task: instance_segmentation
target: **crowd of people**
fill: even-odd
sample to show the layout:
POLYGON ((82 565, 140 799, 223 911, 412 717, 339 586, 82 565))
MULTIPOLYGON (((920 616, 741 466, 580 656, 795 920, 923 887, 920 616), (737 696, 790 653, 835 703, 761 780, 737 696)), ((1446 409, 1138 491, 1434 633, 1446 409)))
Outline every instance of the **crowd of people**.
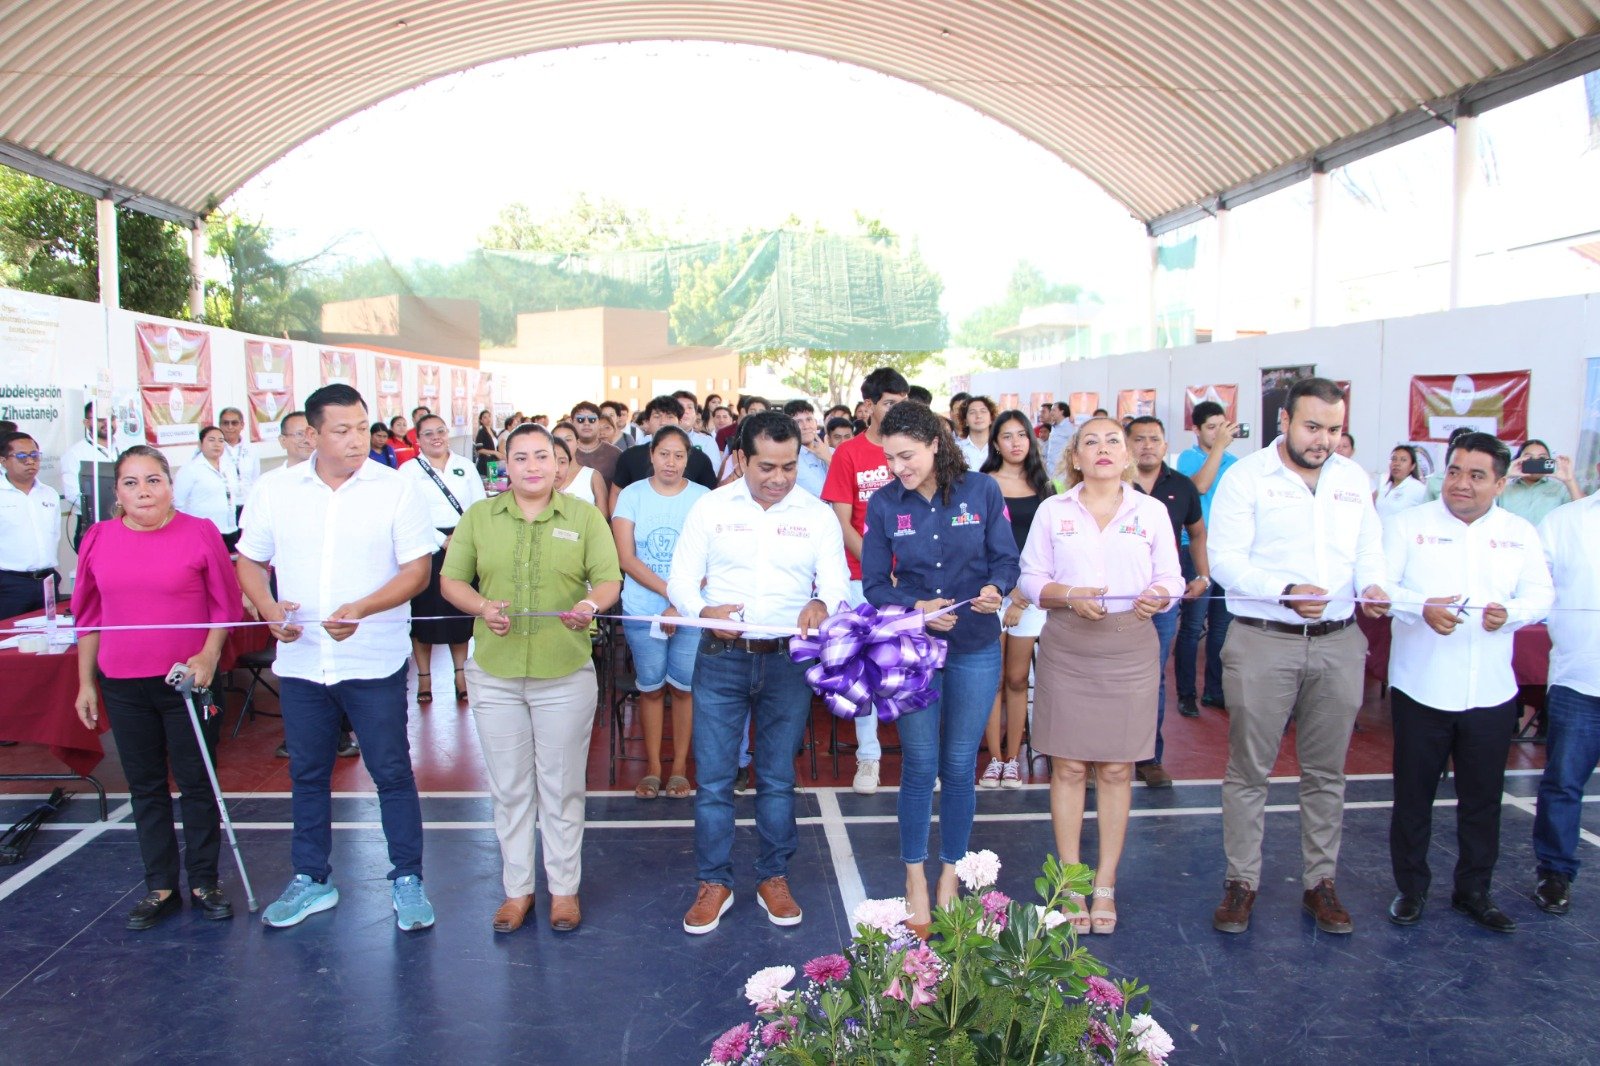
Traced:
MULTIPOLYGON (((263 474, 232 407, 199 433, 198 453, 174 475, 161 451, 141 446, 112 455, 107 428, 86 411, 83 438, 63 459, 62 493, 39 483, 40 446, 25 433, 0 434, 0 618, 37 609, 42 582, 55 579, 61 517, 84 512, 79 464, 114 464, 116 513, 76 525, 75 616, 84 627, 167 622, 173 629, 84 631, 78 715, 92 729, 105 708, 130 782, 148 888, 128 924, 146 929, 179 906, 179 855, 167 787, 169 769, 181 790, 189 894, 208 918, 232 915, 217 876, 217 814, 194 737, 164 674, 181 661, 203 686, 216 674, 222 624, 249 612, 272 630, 293 796, 292 878, 263 921, 282 928, 334 906, 330 784, 335 758, 360 751, 377 787, 397 924, 412 931, 435 921, 423 881, 423 827, 407 738, 409 672, 421 705, 434 701, 433 647, 449 647, 456 701, 470 704, 490 783, 506 895, 491 924, 508 934, 534 909, 536 823, 555 930, 579 926, 586 766, 597 704, 590 626, 620 605, 646 755, 637 798, 694 799, 696 895, 681 924, 690 935, 712 933, 734 903, 734 794, 755 787, 755 903, 779 926, 803 920, 787 875, 797 847, 793 767, 814 700, 788 642, 844 605, 911 609, 947 644, 929 705, 896 721, 902 759, 897 809, 910 924, 920 933, 958 890, 954 864, 972 843, 977 790, 1020 787, 1030 773, 1022 745, 1046 757, 1056 854, 1077 862, 1089 793, 1098 809, 1095 878, 1068 918, 1083 933, 1111 934, 1118 924, 1116 886, 1135 782, 1170 787, 1162 762, 1166 661, 1175 658, 1179 714, 1226 713, 1230 751, 1222 792, 1225 873, 1214 928, 1244 932, 1262 883, 1267 778, 1291 723, 1299 768, 1303 906, 1323 932, 1350 933, 1354 923, 1336 893, 1348 742, 1363 699, 1366 641, 1355 616, 1392 617, 1394 923, 1416 923, 1426 906, 1434 793, 1447 760, 1455 764, 1459 853, 1451 905, 1492 930, 1515 928, 1490 897, 1507 752, 1519 713, 1510 657, 1514 630, 1547 619, 1552 639, 1548 761, 1538 798, 1536 903, 1553 914, 1569 907, 1584 787, 1600 755, 1600 647, 1581 613, 1600 601, 1600 510, 1540 440, 1510 449, 1481 431, 1452 435, 1442 471, 1425 481, 1416 450, 1398 445, 1377 488, 1354 459, 1343 391, 1318 377, 1291 386, 1272 443, 1242 458, 1229 451, 1238 428, 1215 402, 1193 407, 1193 445, 1176 454, 1159 418, 1075 417, 1064 403, 1030 414, 960 393, 939 413, 927 392, 885 367, 866 376, 855 409, 676 393, 643 405, 581 402, 561 416, 481 413, 468 456, 452 452, 450 426, 424 406, 383 424, 349 386, 325 385, 281 421, 283 464, 263 474), (931 883, 926 866, 937 795, 940 863, 931 883)), ((855 718, 855 791, 877 792, 883 748, 876 714, 855 718)))

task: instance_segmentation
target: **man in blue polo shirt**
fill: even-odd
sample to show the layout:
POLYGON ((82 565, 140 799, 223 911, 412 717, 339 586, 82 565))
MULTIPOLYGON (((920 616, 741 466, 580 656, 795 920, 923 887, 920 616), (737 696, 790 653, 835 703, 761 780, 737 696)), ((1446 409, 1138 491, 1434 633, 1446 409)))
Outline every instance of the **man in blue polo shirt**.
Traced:
MULTIPOLYGON (((1195 697, 1198 645, 1208 631, 1204 687, 1199 703, 1226 711, 1223 695, 1221 655, 1231 618, 1226 605, 1225 589, 1212 583, 1206 593, 1181 603, 1179 629, 1174 648, 1176 680, 1180 714, 1188 718, 1200 715, 1195 697)), ((1227 451, 1239 426, 1229 421, 1221 404, 1205 400, 1193 407, 1191 421, 1198 442, 1177 456, 1177 470, 1188 477, 1200 492, 1203 518, 1209 529, 1211 504, 1222 477, 1237 458, 1227 451)), ((1187 532, 1180 538, 1180 563, 1185 574, 1195 573, 1187 532)))

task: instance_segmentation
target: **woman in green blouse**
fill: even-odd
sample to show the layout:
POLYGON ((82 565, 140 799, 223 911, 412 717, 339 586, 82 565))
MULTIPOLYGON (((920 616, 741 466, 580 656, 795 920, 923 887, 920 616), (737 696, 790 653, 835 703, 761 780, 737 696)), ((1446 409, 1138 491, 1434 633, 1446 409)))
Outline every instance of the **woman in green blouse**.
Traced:
POLYGON ((533 905, 535 817, 538 813, 543 835, 545 873, 551 895, 550 925, 561 932, 577 928, 581 920, 578 897, 584 824, 585 774, 598 693, 588 632, 593 616, 615 603, 622 585, 618 557, 604 517, 594 506, 556 490, 556 461, 550 432, 534 423, 514 428, 505 445, 510 491, 470 506, 455 529, 442 570, 441 593, 456 608, 476 616, 474 656, 466 668, 474 696, 472 711, 487 767, 502 858, 506 900, 493 917, 496 932, 512 932, 522 925, 533 905), (532 612, 559 612, 559 617, 526 617, 532 612))

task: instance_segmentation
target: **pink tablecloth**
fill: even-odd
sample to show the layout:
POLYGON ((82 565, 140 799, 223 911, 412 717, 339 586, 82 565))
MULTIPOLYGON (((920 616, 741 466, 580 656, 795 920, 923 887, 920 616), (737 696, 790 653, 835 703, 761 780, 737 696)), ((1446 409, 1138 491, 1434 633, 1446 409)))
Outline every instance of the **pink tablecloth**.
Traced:
MULTIPOLYGON (((78 652, 75 644, 58 655, 25 654, 13 649, 0 650, 0 739, 46 745, 74 774, 89 775, 104 757, 99 735, 110 729, 106 718, 102 715, 97 732, 89 730, 79 720, 73 706, 78 692, 78 652)), ((0 629, 11 628, 15 619, 0 620, 0 629)), ((38 614, 30 612, 20 618, 38 614)))

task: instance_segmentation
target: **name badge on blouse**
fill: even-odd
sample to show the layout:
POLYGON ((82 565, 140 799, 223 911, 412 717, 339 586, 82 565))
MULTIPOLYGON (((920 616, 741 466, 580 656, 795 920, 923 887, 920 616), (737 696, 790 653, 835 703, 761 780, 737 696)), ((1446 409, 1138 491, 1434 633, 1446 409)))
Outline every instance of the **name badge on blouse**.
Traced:
POLYGON ((576 531, 557 528, 552 530, 553 538, 576 542, 579 540, 579 533, 576 531))

